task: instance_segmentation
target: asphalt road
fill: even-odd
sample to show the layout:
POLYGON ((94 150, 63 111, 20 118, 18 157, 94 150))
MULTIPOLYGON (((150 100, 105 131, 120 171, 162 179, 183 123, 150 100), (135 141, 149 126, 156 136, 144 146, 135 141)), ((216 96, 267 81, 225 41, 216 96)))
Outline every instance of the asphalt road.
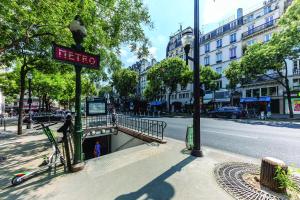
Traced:
MULTIPOLYGON (((284 161, 288 164, 294 164, 300 168, 300 124, 289 122, 266 122, 246 120, 240 120, 236 121, 223 119, 215 119, 203 118, 201 121, 201 143, 206 146, 228 151, 257 158, 261 158, 266 156, 270 156, 278 158, 284 161)), ((192 124, 192 118, 160 118, 157 120, 162 120, 168 123, 165 133, 166 136, 176 139, 185 140, 186 126, 192 124)))

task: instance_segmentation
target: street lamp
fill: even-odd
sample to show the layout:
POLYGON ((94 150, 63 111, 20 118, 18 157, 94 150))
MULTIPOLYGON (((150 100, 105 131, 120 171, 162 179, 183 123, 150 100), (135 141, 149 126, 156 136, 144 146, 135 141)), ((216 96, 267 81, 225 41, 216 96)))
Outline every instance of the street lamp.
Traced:
MULTIPOLYGON (((81 73, 82 67, 79 65, 75 64, 76 79, 76 83, 75 104, 75 115, 74 136, 74 144, 75 148, 74 155, 74 164, 78 163, 82 161, 82 137, 83 131, 82 131, 81 110, 81 73)), ((69 28, 72 33, 73 38, 76 44, 71 47, 77 51, 84 51, 84 49, 81 45, 83 41, 87 34, 86 29, 79 15, 77 15, 70 25, 69 28)))
POLYGON ((192 155, 196 157, 202 157, 203 155, 201 148, 200 135, 200 79, 199 52, 199 37, 200 39, 199 32, 199 0, 194 0, 194 39, 191 31, 188 31, 183 34, 182 40, 182 44, 183 44, 186 56, 186 62, 188 65, 188 59, 192 60, 194 64, 194 81, 193 85, 194 93, 194 110, 193 121, 194 145, 191 154, 192 155), (193 40, 194 44, 194 58, 190 58, 188 55, 193 40))
POLYGON ((184 48, 185 55, 186 55, 185 59, 186 61, 186 65, 188 65, 188 59, 193 60, 190 56, 189 58, 189 54, 191 47, 191 46, 194 40, 194 38, 192 30, 189 30, 185 31, 182 35, 182 39, 181 37, 182 44, 184 48))
POLYGON ((32 93, 31 89, 32 91, 31 86, 31 82, 33 77, 31 73, 32 72, 28 72, 27 74, 28 82, 28 90, 29 94, 28 95, 28 102, 27 102, 29 106, 29 123, 27 125, 27 129, 31 129, 32 127, 32 113, 31 108, 32 100, 31 93, 32 93))

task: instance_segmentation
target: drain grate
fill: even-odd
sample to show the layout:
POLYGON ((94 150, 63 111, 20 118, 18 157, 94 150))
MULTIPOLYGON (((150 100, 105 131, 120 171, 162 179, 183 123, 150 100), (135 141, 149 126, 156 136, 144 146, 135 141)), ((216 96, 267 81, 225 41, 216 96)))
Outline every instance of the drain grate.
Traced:
POLYGON ((259 166, 253 164, 233 162, 225 163, 216 166, 214 173, 217 180, 220 186, 230 194, 237 199, 242 200, 279 200, 285 200, 288 198, 276 196, 267 192, 268 191, 259 190, 255 188, 243 180, 242 176, 245 174, 259 174, 259 166))

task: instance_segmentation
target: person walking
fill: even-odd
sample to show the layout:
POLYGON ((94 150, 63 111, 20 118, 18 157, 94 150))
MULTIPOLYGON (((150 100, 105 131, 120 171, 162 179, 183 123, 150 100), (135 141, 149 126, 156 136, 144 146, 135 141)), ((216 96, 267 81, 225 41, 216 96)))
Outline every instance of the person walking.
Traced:
POLYGON ((113 107, 112 116, 112 121, 114 127, 116 124, 116 112, 114 108, 113 107))
POLYGON ((96 141, 96 143, 94 149, 94 156, 96 157, 100 157, 101 155, 101 146, 99 142, 100 141, 96 141))

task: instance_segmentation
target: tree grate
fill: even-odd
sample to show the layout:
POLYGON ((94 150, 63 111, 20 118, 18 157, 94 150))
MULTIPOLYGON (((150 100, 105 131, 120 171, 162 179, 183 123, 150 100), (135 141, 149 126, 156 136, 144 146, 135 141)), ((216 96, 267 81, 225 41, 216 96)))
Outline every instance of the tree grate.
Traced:
POLYGON ((216 166, 214 172, 217 181, 220 186, 227 192, 235 198, 239 200, 287 200, 287 198, 282 195, 278 196, 272 193, 272 194, 267 191, 254 188, 254 187, 246 182, 243 178, 243 174, 259 174, 260 170, 258 165, 251 164, 247 163, 231 162, 223 163, 216 166))

